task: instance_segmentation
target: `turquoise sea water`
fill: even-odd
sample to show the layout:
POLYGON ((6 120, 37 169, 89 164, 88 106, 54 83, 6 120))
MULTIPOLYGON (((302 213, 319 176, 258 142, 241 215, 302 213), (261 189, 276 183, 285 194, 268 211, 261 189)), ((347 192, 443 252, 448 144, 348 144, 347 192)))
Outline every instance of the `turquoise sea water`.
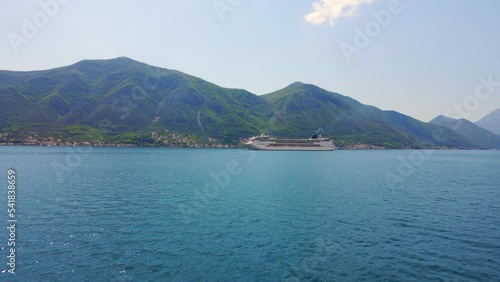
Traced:
POLYGON ((357 280, 374 281, 500 281, 500 151, 366 151, 302 152, 272 152, 223 149, 112 148, 0 147, 0 227, 0 269, 8 269, 7 262, 7 170, 15 168, 17 177, 16 277, 8 273, 0 274, 1 281, 353 281, 357 280))

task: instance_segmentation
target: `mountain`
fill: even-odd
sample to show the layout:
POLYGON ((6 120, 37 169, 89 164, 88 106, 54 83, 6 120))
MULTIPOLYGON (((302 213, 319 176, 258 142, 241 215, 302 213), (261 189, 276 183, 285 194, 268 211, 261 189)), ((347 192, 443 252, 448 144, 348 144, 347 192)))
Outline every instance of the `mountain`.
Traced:
POLYGON ((0 143, 15 140, 24 140, 29 136, 49 136, 63 140, 87 140, 108 143, 126 143, 160 145, 165 143, 157 134, 183 134, 197 140, 217 140, 224 143, 237 143, 240 139, 266 132, 281 137, 306 137, 315 132, 333 138, 338 146, 362 143, 395 148, 407 147, 420 148, 436 147, 473 148, 482 147, 445 126, 422 122, 394 111, 384 111, 372 106, 364 105, 349 97, 322 89, 314 85, 297 82, 270 94, 259 96, 242 89, 225 88, 179 71, 155 67, 123 57, 109 60, 85 60, 69 66, 49 70, 24 72, 0 71, 0 143))
POLYGON ((500 108, 499 108, 488 114, 482 118, 482 119, 475 123, 477 125, 497 135, 498 136, 500 136, 500 108))
POLYGON ((425 123, 394 111, 384 111, 372 106, 364 105, 353 99, 334 92, 330 92, 313 85, 296 82, 285 88, 269 94, 263 95, 263 98, 273 105, 274 113, 267 123, 265 128, 271 135, 288 136, 299 136, 309 133, 313 133, 312 130, 335 139, 337 144, 348 143, 365 143, 394 148, 403 146, 412 147, 445 146, 467 148, 472 148, 476 146, 461 136, 450 130, 437 125, 425 123), (446 140, 436 140, 432 133, 441 130, 446 140))
POLYGON ((105 126, 115 134, 159 128, 205 136, 215 137, 227 142, 236 142, 240 137, 258 134, 265 121, 272 113, 272 108, 264 99, 245 90, 224 88, 195 77, 176 71, 154 67, 123 57, 110 60, 82 61, 70 66, 44 71, 20 72, 0 71, 0 98, 3 102, 0 106, 0 130, 4 131, 15 127, 30 131, 59 131, 67 126, 82 125, 98 128, 105 126))
POLYGON ((484 129, 469 121, 465 119, 455 119, 446 117, 441 115, 437 117, 430 121, 431 123, 444 126, 453 130, 466 138, 470 140, 474 143, 485 149, 500 149, 500 136, 498 136, 485 129, 484 129))

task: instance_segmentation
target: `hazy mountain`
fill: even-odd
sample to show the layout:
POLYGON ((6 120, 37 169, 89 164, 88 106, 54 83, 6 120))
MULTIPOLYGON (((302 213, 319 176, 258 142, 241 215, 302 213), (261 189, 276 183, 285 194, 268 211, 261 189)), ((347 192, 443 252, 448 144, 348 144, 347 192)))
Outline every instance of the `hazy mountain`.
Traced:
POLYGON ((34 134, 49 136, 78 136, 87 137, 92 132, 99 132, 100 137, 123 141, 137 133, 147 137, 154 131, 168 130, 204 138, 217 138, 225 142, 235 142, 242 138, 266 132, 279 136, 307 137, 316 132, 334 138, 338 145, 360 143, 365 143, 393 148, 442 146, 458 148, 477 148, 476 144, 444 126, 421 122, 395 111, 383 111, 375 107, 364 105, 351 98, 307 84, 295 83, 285 88, 263 96, 257 96, 245 90, 224 88, 178 71, 154 67, 124 57, 110 60, 85 60, 69 66, 49 70, 24 72, 0 71, 0 133, 23 136, 34 134), (445 139, 435 140, 432 132, 439 132, 445 139))
POLYGON ((500 136, 500 108, 493 111, 482 118, 482 119, 475 123, 477 125, 499 136, 500 136))
POLYGON ((447 117, 441 115, 430 121, 430 123, 441 125, 449 128, 460 134, 470 140, 474 143, 478 145, 482 148, 489 149, 500 149, 500 137, 488 131, 465 119, 455 119, 447 117))

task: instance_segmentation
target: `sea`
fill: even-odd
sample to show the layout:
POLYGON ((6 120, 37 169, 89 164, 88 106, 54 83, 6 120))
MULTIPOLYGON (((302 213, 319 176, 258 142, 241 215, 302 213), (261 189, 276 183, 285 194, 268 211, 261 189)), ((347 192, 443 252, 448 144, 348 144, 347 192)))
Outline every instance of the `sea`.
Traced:
POLYGON ((251 151, 239 149, 140 148, 59 147, 0 147, 0 281, 500 281, 500 151, 418 150, 340 150, 329 152, 301 152, 251 151), (9 194, 8 171, 15 175, 14 192, 9 194), (7 201, 14 194, 14 201, 7 201))

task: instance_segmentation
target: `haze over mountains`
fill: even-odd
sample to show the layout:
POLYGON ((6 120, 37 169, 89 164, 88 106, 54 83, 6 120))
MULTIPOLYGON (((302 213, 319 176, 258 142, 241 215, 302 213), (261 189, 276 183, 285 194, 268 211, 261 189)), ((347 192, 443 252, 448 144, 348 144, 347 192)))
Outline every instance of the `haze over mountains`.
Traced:
POLYGON ((97 132, 105 139, 120 136, 131 134, 149 135, 153 132, 168 130, 174 132, 196 136, 202 140, 213 138, 229 143, 237 143, 240 139, 263 133, 286 137, 308 137, 315 132, 333 138, 339 146, 361 143, 393 148, 410 147, 418 148, 439 147, 462 148, 499 148, 497 139, 487 133, 481 132, 482 136, 488 136, 488 142, 470 135, 468 131, 457 130, 446 122, 436 121, 425 123, 394 111, 384 111, 372 106, 364 105, 349 97, 322 89, 314 85, 297 82, 270 94, 258 96, 245 90, 224 88, 182 72, 150 66, 127 58, 123 57, 109 60, 85 60, 70 66, 42 71, 18 72, 0 71, 0 131, 9 135, 20 137, 35 133, 42 136, 58 136, 62 138, 84 138, 87 132, 97 132))
POLYGON ((485 116, 480 120, 475 123, 477 125, 495 134, 500 136, 500 108, 493 111, 485 116))

